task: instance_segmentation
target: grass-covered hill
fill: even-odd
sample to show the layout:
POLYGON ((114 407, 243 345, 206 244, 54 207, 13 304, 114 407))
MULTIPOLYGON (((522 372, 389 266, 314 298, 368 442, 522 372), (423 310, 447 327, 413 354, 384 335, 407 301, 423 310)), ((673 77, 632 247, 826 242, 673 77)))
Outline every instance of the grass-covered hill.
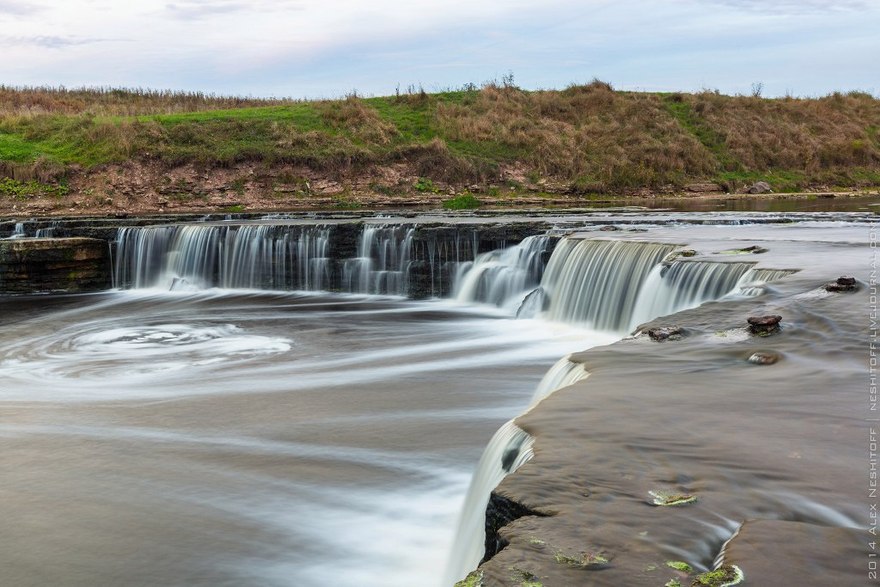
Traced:
MULTIPOLYGON (((728 96, 708 91, 696 94, 621 92, 600 81, 559 91, 527 91, 499 84, 431 94, 418 91, 387 97, 310 101, 244 99, 185 93, 127 90, 76 90, 0 87, 0 179, 0 191, 26 199, 30 194, 102 189, 100 184, 86 179, 107 174, 109 169, 149 169, 141 181, 173 177, 173 169, 192 169, 183 186, 190 191, 216 174, 225 178, 224 190, 267 189, 292 197, 319 179, 341 186, 367 176, 366 188, 379 192, 482 189, 498 184, 504 189, 599 194, 678 189, 699 182, 716 183, 725 191, 735 191, 759 179, 769 182, 776 192, 880 186, 880 100, 864 92, 836 93, 825 97, 767 99, 755 96, 728 96), (242 178, 229 171, 246 168, 249 176, 242 178)), ((147 188, 128 189, 129 198, 147 188)))

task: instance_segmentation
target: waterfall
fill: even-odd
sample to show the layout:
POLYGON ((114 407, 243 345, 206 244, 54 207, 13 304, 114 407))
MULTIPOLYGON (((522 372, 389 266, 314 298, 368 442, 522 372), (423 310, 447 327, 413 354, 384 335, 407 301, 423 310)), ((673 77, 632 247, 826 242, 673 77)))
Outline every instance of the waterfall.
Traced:
POLYGON ((376 294, 407 295, 408 276, 411 260, 413 227, 397 226, 373 226, 369 225, 364 227, 358 243, 357 257, 345 261, 343 267, 343 289, 350 292, 376 294))
POLYGON ((9 238, 14 239, 27 237, 26 236, 25 226, 23 222, 16 222, 14 228, 13 232, 9 238))
POLYGON ((491 491, 510 473, 514 471, 531 458, 533 439, 510 420, 500 427, 489 442, 481 457, 471 481, 459 521, 456 536, 444 575, 443 585, 452 585, 462 578, 471 570, 477 567, 484 555, 485 547, 485 513, 491 491))
POLYGON ((272 225, 215 226, 211 225, 183 225, 142 228, 121 228, 117 236, 117 259, 114 278, 118 287, 145 288, 157 287, 164 288, 177 287, 182 283, 194 287, 254 288, 283 290, 298 289, 320 289, 329 277, 329 228, 321 226, 304 226, 300 231, 280 230, 272 225))
POLYGON ((539 383, 529 405, 530 409, 557 390, 571 385, 588 377, 588 372, 583 364, 571 361, 570 356, 566 356, 559 360, 550 368, 539 383))
POLYGON ((698 306, 706 301, 718 299, 736 290, 742 277, 753 267, 754 263, 729 262, 675 261, 668 264, 664 263, 655 266, 645 280, 637 298, 628 326, 629 331, 643 323, 655 318, 698 306))
POLYGON ((757 268, 753 268, 744 274, 737 284, 738 294, 749 297, 754 297, 764 293, 766 284, 777 281, 787 276, 797 272, 797 270, 785 270, 757 268))
POLYGON ((455 296, 458 301, 492 304, 501 307, 519 307, 525 296, 539 285, 544 267, 544 255, 552 242, 549 236, 528 236, 519 244, 505 249, 497 250, 479 255, 472 264, 463 264, 458 277, 455 296))
MULTIPOLYGON (((444 573, 444 585, 452 585, 477 566, 483 558, 485 549, 485 515, 491 492, 509 474, 515 471, 532 457, 533 438, 514 424, 514 420, 510 420, 498 429, 483 452, 471 481, 459 519, 455 541, 444 573)), ((528 411, 553 392, 586 378, 588 374, 583 364, 572 362, 568 356, 556 362, 539 383, 529 405, 528 411)))
POLYGON ((588 240, 565 238, 557 246, 548 264, 541 285, 551 300, 545 317, 557 321, 583 325, 594 330, 624 332, 629 325, 636 306, 639 293, 652 270, 674 249, 674 245, 622 241, 588 240))

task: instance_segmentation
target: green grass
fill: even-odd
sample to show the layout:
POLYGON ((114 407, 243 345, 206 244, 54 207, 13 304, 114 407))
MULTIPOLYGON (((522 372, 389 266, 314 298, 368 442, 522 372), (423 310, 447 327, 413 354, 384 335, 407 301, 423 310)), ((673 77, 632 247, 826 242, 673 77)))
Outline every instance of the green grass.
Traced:
POLYGON ((68 189, 64 183, 56 185, 46 184, 33 180, 24 182, 10 178, 0 178, 0 196, 12 197, 18 200, 24 200, 36 196, 47 195, 59 197, 68 194, 68 189))
MULTIPOLYGON (((712 96, 713 127, 707 121, 698 94, 644 94, 581 89, 579 93, 470 90, 426 94, 422 92, 391 96, 225 108, 226 102, 216 102, 221 109, 121 117, 121 106, 100 117, 84 113, 0 114, 0 173, 26 179, 60 177, 74 164, 85 168, 128 161, 155 162, 168 167, 190 164, 205 168, 228 167, 247 161, 269 167, 284 165, 302 166, 338 179, 380 165, 406 162, 422 180, 403 189, 420 191, 420 183, 464 185, 500 183, 499 171, 504 164, 520 164, 532 184, 546 177, 583 194, 610 193, 711 180, 739 190, 763 179, 778 193, 825 185, 830 189, 880 185, 880 127, 863 123, 879 105, 866 96, 847 113, 866 133, 845 135, 842 144, 853 152, 849 159, 822 159, 824 151, 815 148, 814 163, 775 168, 776 162, 743 164, 745 154, 724 141, 734 123, 716 121, 718 112, 746 112, 770 133, 779 121, 771 101, 746 102, 735 97, 712 96), (620 124, 646 103, 650 106, 644 127, 620 124), (60 166, 61 173, 27 174, 26 166, 60 166), (589 123, 595 130, 562 136, 558 129, 589 123), (594 108, 595 117, 576 114, 594 108), (675 132, 657 131, 673 127, 675 132)), ((474 200, 447 199, 448 207, 480 205, 474 200)), ((804 100, 804 114, 821 104, 821 100, 804 100)), ((820 135, 824 150, 837 148, 831 138, 820 135)), ((790 130, 797 125, 792 115, 785 122, 790 130)), ((125 103, 126 95, 103 97, 125 103)), ((59 90, 57 100, 67 96, 59 90)))
POLYGON ((0 133, 0 160, 16 162, 25 162, 34 160, 41 154, 40 150, 36 144, 27 141, 18 135, 5 133, 0 133))
POLYGON ((720 168, 726 171, 736 171, 741 169, 742 165, 728 152, 723 136, 707 124, 691 107, 686 98, 679 94, 663 94, 662 98, 665 109, 684 129, 695 137, 704 146, 711 152, 718 162, 720 168))
POLYGON ((474 209, 478 208, 483 204, 476 197, 471 194, 462 194, 446 200, 442 202, 442 206, 444 209, 453 210, 474 209))

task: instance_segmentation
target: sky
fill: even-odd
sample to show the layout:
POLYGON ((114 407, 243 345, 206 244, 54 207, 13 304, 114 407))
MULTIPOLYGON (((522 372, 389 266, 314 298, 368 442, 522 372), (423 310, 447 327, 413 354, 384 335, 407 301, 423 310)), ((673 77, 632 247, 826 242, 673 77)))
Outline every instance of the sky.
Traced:
POLYGON ((815 96, 837 91, 861 90, 880 95, 880 0, 541 0, 366 0, 0 0, 0 85, 20 85, 142 87, 261 97, 330 98, 356 92, 360 95, 388 95, 411 86, 435 91, 512 76, 516 85, 527 89, 560 88, 598 78, 624 90, 679 91, 718 90, 726 94, 748 94, 759 87, 765 96, 815 96))

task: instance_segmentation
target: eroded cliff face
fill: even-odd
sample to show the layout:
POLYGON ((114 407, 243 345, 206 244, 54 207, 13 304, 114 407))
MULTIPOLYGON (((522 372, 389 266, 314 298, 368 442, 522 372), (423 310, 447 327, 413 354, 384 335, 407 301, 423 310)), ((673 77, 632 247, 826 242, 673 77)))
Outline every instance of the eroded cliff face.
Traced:
POLYGON ((104 290, 111 287, 111 260, 109 243, 104 240, 80 237, 68 238, 53 238, 0 240, 0 294, 50 293, 55 292, 87 292, 104 290))

